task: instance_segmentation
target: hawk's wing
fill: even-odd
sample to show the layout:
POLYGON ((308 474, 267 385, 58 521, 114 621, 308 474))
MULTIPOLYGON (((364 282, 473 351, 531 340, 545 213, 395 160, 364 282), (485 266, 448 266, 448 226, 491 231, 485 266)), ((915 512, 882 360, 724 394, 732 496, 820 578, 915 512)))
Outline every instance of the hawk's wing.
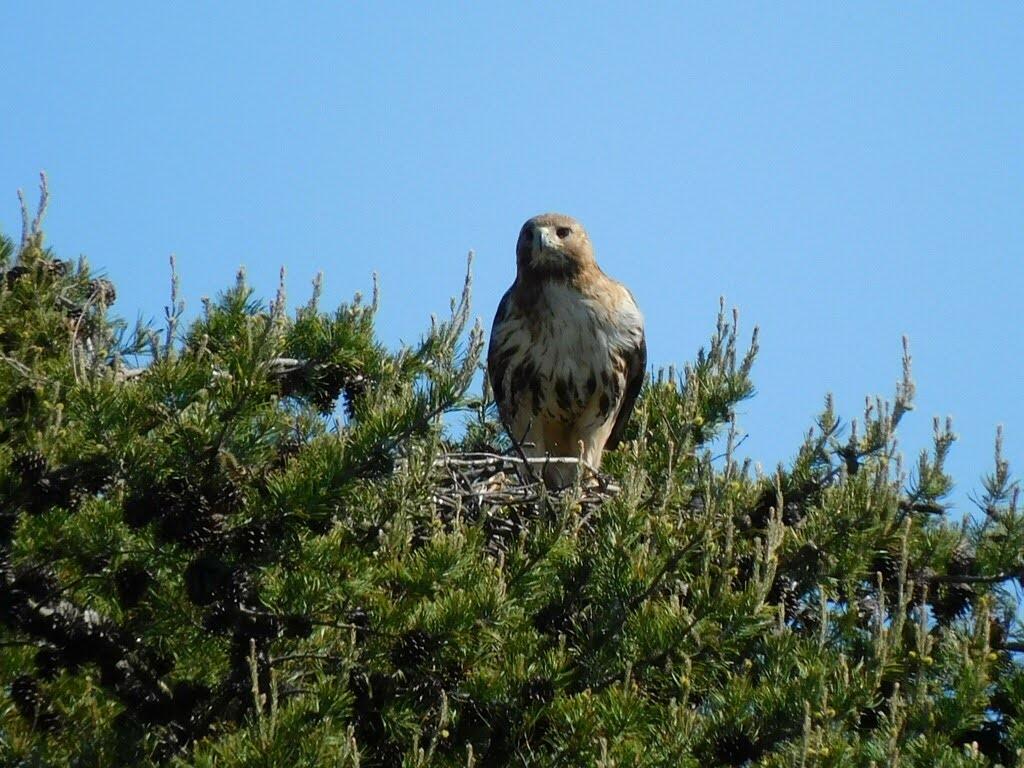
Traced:
POLYGON ((639 344, 624 354, 626 365, 626 387, 622 402, 617 414, 615 422, 605 445, 605 449, 615 449, 621 440, 627 423, 643 385, 646 371, 647 351, 645 335, 641 335, 639 344))
POLYGON ((510 415, 505 413, 507 394, 504 390, 504 381, 507 368, 511 358, 515 350, 508 349, 504 337, 504 324, 510 313, 512 301, 512 287, 503 296, 499 304, 493 321, 488 351, 487 366, 488 377, 498 409, 503 421, 507 421, 510 415))

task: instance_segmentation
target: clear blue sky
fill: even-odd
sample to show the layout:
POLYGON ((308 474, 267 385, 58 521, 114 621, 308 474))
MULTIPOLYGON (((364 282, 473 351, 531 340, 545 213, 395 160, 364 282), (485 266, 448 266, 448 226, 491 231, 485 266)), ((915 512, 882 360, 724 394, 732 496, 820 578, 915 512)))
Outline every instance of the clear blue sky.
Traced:
POLYGON ((744 407, 745 453, 770 465, 791 456, 828 390, 848 417, 861 411, 865 393, 890 394, 900 371, 900 334, 911 336, 920 407, 907 417, 902 443, 911 456, 929 443, 932 416, 951 414, 962 439, 952 454, 959 508, 990 463, 995 424, 1005 423, 1008 458, 1024 467, 1024 353, 1020 305, 1024 280, 1024 6, 1009 3, 827 4, 582 4, 426 4, 184 3, 5 3, 0 11, 4 111, 0 129, 0 225, 17 234, 17 186, 33 197, 39 168, 51 176, 49 240, 65 258, 83 253, 116 280, 121 314, 159 316, 167 296, 167 256, 176 253, 189 306, 227 286, 242 263, 263 295, 271 297, 279 265, 287 266, 292 300, 303 299, 315 272, 326 272, 326 298, 333 302, 370 287, 370 272, 379 271, 383 290, 382 338, 413 340, 458 289, 466 251, 477 251, 475 310, 487 324, 514 271, 513 246, 522 220, 551 208, 573 214, 587 224, 604 269, 632 286, 647 316, 651 362, 658 365, 689 360, 711 331, 719 294, 741 309, 744 325, 760 324, 764 346, 754 373, 760 394, 744 407))

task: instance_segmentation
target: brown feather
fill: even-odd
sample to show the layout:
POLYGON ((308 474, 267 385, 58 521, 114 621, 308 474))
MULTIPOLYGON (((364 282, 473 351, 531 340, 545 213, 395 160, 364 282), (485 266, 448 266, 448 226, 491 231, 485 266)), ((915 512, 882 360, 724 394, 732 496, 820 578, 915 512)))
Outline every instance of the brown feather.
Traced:
POLYGON ((487 361, 488 374, 501 417, 512 438, 531 456, 582 456, 594 466, 599 467, 602 451, 619 443, 644 379, 646 355, 642 316, 630 291, 603 273, 596 262, 587 232, 577 220, 560 214, 543 214, 524 223, 517 244, 517 276, 503 297, 494 318, 487 361))
POLYGON ((647 357, 646 339, 642 337, 640 343, 627 358, 627 387, 614 424, 605 446, 609 450, 615 449, 621 441, 627 424, 645 380, 647 357))

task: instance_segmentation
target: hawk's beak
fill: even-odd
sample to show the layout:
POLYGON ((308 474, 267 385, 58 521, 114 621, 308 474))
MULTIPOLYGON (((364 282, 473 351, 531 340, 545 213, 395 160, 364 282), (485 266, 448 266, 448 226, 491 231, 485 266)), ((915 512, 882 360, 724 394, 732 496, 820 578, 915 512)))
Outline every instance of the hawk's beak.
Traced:
POLYGON ((538 226, 534 228, 533 247, 536 252, 553 249, 557 239, 553 237, 549 227, 538 226))

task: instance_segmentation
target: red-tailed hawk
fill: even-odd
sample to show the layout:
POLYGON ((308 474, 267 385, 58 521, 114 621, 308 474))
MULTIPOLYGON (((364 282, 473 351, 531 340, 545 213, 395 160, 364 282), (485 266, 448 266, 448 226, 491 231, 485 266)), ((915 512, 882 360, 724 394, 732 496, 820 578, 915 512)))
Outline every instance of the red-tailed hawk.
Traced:
MULTIPOLYGON (((500 302, 493 324, 488 353, 488 375, 503 424, 529 457, 580 457, 597 469, 604 450, 614 448, 619 442, 645 377, 646 351, 643 318, 629 289, 605 275, 596 263, 589 238, 581 223, 568 216, 551 213, 533 217, 522 226, 516 249, 517 277, 500 302)), ((550 465, 544 476, 550 486, 565 485, 574 479, 574 469, 550 465)))

